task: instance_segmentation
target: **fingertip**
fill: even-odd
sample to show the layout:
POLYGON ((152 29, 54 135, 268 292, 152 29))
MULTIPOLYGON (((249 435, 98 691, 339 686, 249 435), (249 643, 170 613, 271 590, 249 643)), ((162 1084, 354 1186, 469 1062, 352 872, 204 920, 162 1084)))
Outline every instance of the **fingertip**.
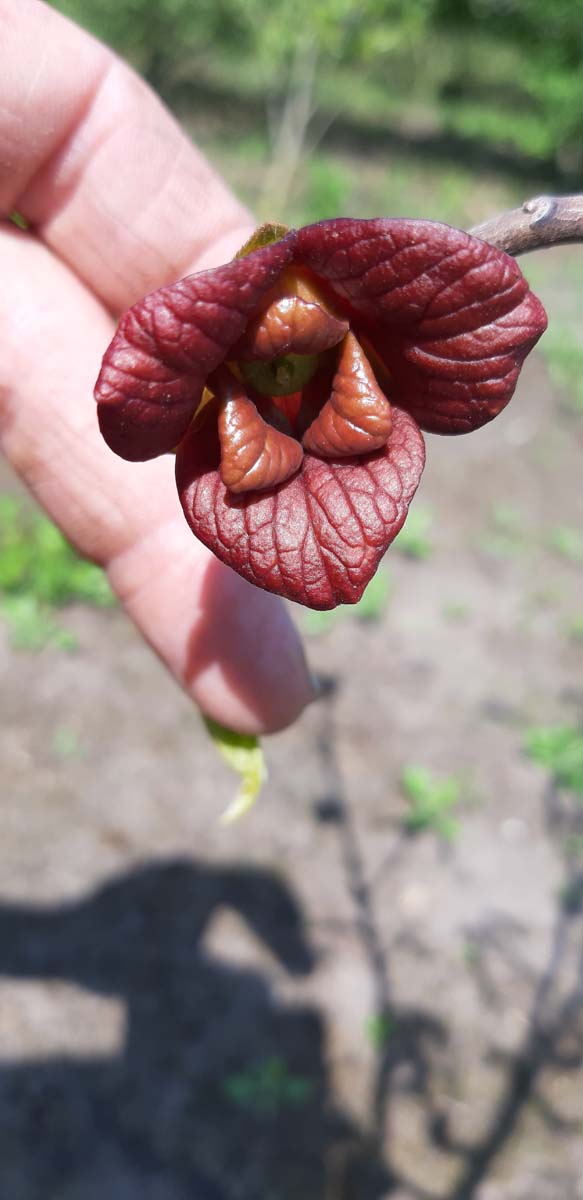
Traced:
POLYGON ((283 603, 276 597, 253 587, 214 558, 206 574, 204 589, 203 609, 207 616, 193 628, 188 656, 187 685, 194 699, 207 715, 242 733, 264 735, 279 732, 293 723, 316 696, 300 635, 283 603))

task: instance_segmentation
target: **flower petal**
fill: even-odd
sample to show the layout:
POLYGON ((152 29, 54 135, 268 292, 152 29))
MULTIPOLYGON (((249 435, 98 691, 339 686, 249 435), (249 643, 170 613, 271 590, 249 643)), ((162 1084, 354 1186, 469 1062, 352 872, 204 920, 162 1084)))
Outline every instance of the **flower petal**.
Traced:
POLYGON ((341 603, 356 603, 378 567, 379 561, 403 524, 424 467, 424 440, 414 420, 406 413, 393 408, 393 427, 387 444, 377 452, 358 459, 322 460, 306 453, 300 471, 285 484, 270 492, 233 497, 225 488, 218 471, 219 449, 216 427, 210 420, 196 437, 188 435, 179 448, 176 464, 177 484, 185 514, 194 533, 222 560, 253 584, 315 609, 330 609, 341 603))
POLYGON ((284 482, 299 469, 304 453, 299 441, 265 422, 237 379, 225 370, 220 373, 219 387, 217 393, 220 401, 218 423, 221 452, 220 475, 225 486, 232 494, 268 489, 284 482))
POLYGON ((337 344, 348 331, 348 322, 337 318, 315 303, 309 302, 297 296, 285 296, 274 300, 263 313, 250 324, 240 342, 233 352, 236 359, 273 359, 289 354, 312 355, 321 353, 337 344))
POLYGON ((294 234, 214 270, 194 275, 152 293, 126 312, 105 355, 95 393, 101 430, 110 447, 124 458, 135 461, 148 459, 173 449, 183 437, 200 400, 206 377, 222 362, 293 255, 294 234))
POLYGON ((330 284, 353 313, 353 327, 364 330, 391 372, 394 383, 393 400, 412 414, 424 429, 440 433, 459 433, 474 430, 493 418, 511 399, 523 360, 546 328, 545 310, 533 294, 515 261, 503 252, 459 230, 435 222, 399 219, 352 220, 340 219, 305 227, 297 233, 296 258, 330 284))
POLYGON ((378 449, 386 443, 391 429, 391 406, 379 387, 372 369, 354 335, 350 332, 344 340, 332 386, 331 395, 316 418, 305 432, 303 442, 305 449, 317 455, 328 457, 341 457, 370 452, 378 449))

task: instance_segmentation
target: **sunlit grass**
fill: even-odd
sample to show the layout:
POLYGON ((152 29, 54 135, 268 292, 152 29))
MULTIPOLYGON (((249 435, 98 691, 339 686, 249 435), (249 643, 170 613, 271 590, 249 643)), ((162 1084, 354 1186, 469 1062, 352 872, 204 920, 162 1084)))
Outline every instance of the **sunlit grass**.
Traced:
POLYGON ((100 607, 116 603, 103 572, 93 564, 81 558, 47 517, 32 511, 10 495, 1 495, 0 500, 0 612, 7 625, 11 643, 15 648, 35 652, 50 644, 68 650, 75 649, 76 639, 55 620, 55 611, 75 601, 100 607))

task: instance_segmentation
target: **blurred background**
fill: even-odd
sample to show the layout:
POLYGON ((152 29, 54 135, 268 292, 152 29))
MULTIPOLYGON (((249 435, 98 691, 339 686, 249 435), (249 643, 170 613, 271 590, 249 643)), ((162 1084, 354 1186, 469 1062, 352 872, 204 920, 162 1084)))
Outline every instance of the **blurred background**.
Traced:
MULTIPOLYGON (((217 822, 235 787, 193 711, 116 607, 99 570, 81 561, 0 467, 0 784, 3 822, 0 879, 0 1197, 7 1200, 583 1200, 583 506, 580 483, 583 442, 582 247, 564 247, 523 258, 521 265, 548 309, 550 329, 525 367, 514 403, 493 425, 463 440, 428 438, 428 466, 408 522, 359 606, 325 615, 294 609, 324 694, 293 729, 266 743, 270 779, 253 814, 230 829, 217 822)), ((468 228, 534 194, 580 190, 582 167, 581 9, 573 0, 436 0, 295 0, 57 0, 53 5, 114 45, 159 91, 183 125, 259 216, 299 223, 336 215, 429 216, 468 228)))

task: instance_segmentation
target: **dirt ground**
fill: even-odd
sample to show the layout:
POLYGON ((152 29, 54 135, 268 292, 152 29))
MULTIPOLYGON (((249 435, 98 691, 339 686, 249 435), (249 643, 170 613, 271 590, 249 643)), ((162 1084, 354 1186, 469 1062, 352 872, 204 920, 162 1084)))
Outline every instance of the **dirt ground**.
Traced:
POLYGON ((365 624, 348 615, 308 645, 327 692, 293 729, 268 741, 269 782, 253 814, 232 828, 217 823, 234 789, 189 704, 119 612, 72 607, 61 618, 80 643, 77 652, 16 653, 1 633, 0 770, 2 849, 0 860, 0 1200, 583 1200, 583 914, 565 847, 574 814, 522 749, 529 726, 580 723, 583 711, 583 643, 564 632, 582 608, 581 567, 549 548, 553 528, 583 524, 581 421, 551 389, 542 357, 528 362, 516 399, 494 425, 464 440, 428 438, 428 463, 418 503, 432 508, 431 554, 420 562, 389 552, 390 601, 379 622, 365 624), (411 762, 464 780, 459 837, 446 846, 433 833, 405 837, 400 772, 411 762), (520 532, 500 535, 500 505, 511 511, 520 532))

